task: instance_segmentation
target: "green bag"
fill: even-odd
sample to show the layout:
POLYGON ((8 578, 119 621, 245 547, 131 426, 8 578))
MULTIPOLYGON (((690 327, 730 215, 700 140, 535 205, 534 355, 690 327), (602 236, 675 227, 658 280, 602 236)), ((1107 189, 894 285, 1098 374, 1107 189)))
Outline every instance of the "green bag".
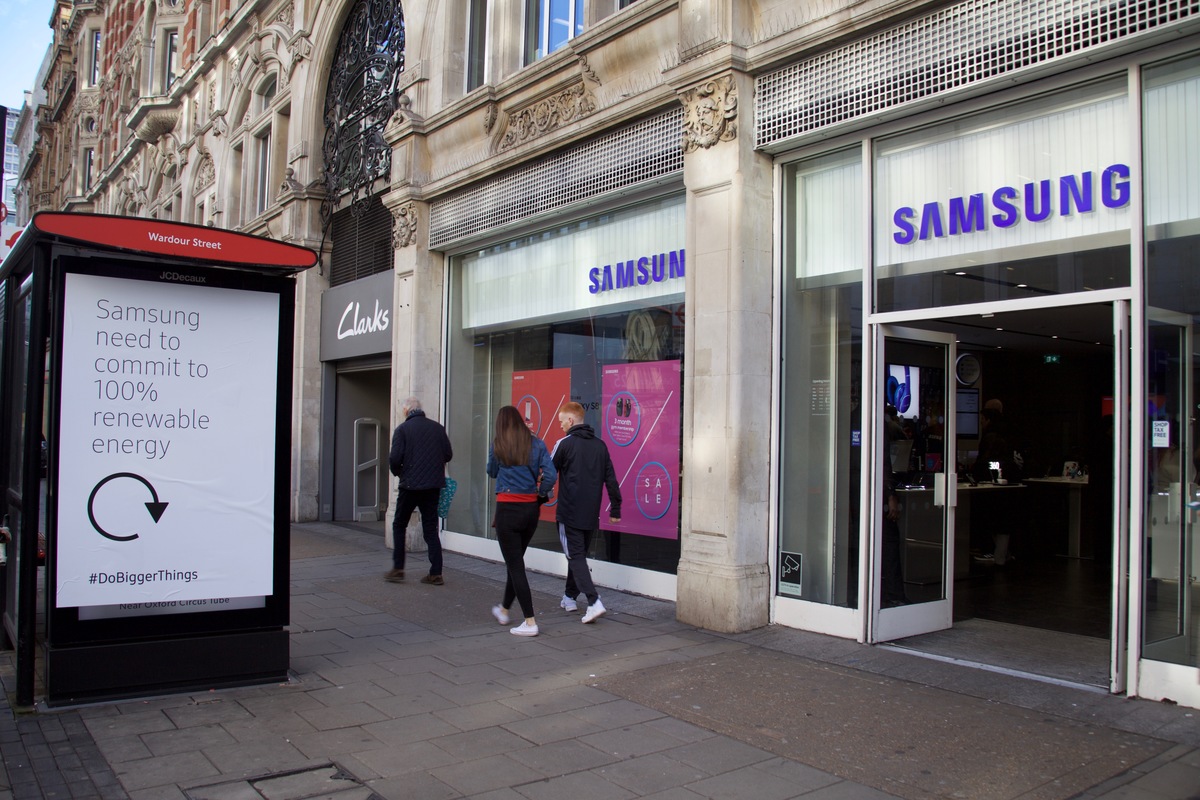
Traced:
POLYGON ((457 483, 454 478, 446 477, 444 486, 441 490, 439 496, 437 513, 440 518, 447 519, 452 501, 457 489, 457 483))

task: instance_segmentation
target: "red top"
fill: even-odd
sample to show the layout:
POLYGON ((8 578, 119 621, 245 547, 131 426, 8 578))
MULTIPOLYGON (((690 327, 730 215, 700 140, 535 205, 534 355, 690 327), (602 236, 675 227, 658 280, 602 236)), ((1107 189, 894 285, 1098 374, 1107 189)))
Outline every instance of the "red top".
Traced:
POLYGON ((528 502, 536 502, 538 496, 534 493, 515 493, 501 492, 496 494, 496 498, 497 502, 517 503, 528 502))

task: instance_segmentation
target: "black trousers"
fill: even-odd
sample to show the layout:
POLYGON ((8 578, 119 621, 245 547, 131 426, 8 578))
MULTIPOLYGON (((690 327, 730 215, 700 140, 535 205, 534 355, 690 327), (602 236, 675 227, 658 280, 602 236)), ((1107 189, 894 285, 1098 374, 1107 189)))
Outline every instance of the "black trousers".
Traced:
POLYGON ((539 503, 535 502, 496 502, 495 527, 500 550, 508 573, 501 606, 506 610, 512 607, 514 599, 519 603, 524 617, 529 619, 535 615, 524 560, 524 555, 536 531, 539 515, 539 503))
POLYGON ((438 575, 442 573, 443 561, 438 526, 437 508, 441 489, 436 488, 424 490, 408 490, 402 488, 398 490, 396 514, 393 523, 393 566, 397 569, 405 569, 405 533, 414 510, 419 510, 421 518, 423 536, 427 546, 431 575, 438 575))

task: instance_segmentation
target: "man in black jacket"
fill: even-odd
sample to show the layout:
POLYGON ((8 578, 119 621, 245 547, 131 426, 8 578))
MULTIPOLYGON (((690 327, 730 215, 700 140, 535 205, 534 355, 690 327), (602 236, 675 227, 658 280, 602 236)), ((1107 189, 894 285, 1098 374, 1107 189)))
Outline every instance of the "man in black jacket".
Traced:
POLYGON ((393 569, 385 575, 385 580, 398 583, 404 580, 405 554, 405 533, 414 509, 419 510, 430 563, 430 573, 421 579, 422 583, 443 585, 442 569, 443 563, 438 528, 437 508, 440 492, 445 484, 445 466, 453 457, 451 444, 443 426, 427 418, 417 397, 405 399, 401 412, 405 419, 394 431, 389 458, 390 471, 399 479, 397 503, 393 525, 393 569))
POLYGON ((559 605, 570 612, 577 609, 575 597, 582 592, 587 598, 588 608, 582 619, 583 624, 590 623, 606 613, 592 580, 586 558, 592 536, 598 528, 603 487, 607 487, 610 501, 609 522, 620 523, 622 497, 608 449, 591 426, 584 423, 584 409, 579 403, 569 402, 560 407, 559 422, 566 435, 556 444, 552 458, 559 475, 556 514, 560 538, 568 563, 565 594, 559 605))

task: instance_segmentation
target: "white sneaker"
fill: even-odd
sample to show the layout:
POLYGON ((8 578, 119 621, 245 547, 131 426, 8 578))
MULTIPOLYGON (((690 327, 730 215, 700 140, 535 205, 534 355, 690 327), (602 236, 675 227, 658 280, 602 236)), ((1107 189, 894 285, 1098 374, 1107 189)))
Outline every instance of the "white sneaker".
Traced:
POLYGON ((528 637, 537 636, 539 632, 539 629, 536 623, 530 624, 527 620, 519 625, 510 629, 510 633, 514 635, 528 637))
POLYGON ((591 623, 596 619, 606 614, 606 609, 601 601, 598 599, 595 603, 591 604, 582 618, 582 622, 585 624, 591 623))
POLYGON ((500 625, 507 625, 510 621, 510 617, 508 611, 498 604, 492 608, 492 614, 500 625))
POLYGON ((576 612, 578 608, 576 601, 568 596, 564 595, 560 602, 560 607, 568 612, 576 612))

